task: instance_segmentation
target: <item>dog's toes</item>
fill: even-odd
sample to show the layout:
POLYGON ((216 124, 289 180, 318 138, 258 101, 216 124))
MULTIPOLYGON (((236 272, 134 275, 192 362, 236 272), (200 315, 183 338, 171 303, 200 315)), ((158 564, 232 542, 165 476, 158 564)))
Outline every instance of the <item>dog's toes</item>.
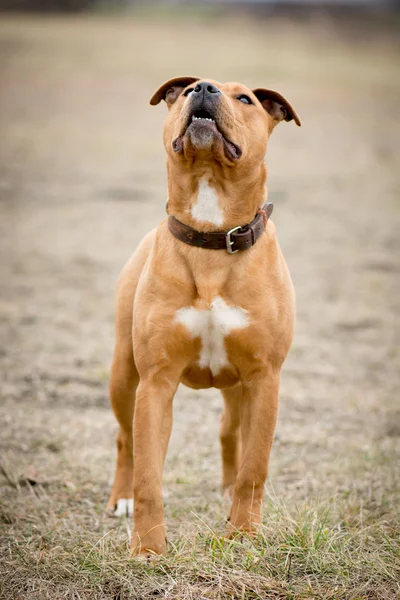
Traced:
POLYGON ((138 554, 132 557, 134 560, 142 562, 153 562, 161 557, 160 556, 160 555, 153 552, 147 551, 138 554))
POLYGON ((114 508, 110 512, 111 516, 118 517, 124 516, 128 517, 133 516, 133 499, 123 499, 118 500, 114 508))

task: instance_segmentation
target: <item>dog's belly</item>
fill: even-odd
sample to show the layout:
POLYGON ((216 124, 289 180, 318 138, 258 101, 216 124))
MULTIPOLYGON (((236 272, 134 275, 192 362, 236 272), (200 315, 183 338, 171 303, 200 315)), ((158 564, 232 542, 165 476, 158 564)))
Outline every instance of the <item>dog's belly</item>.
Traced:
POLYGON ((226 339, 238 330, 246 328, 249 324, 249 319, 247 311, 240 307, 228 305, 221 297, 216 296, 207 308, 186 307, 179 309, 175 316, 175 322, 184 326, 192 339, 200 338, 201 344, 200 354, 196 362, 190 364, 183 373, 182 382, 187 385, 197 388, 214 387, 229 387, 238 382, 239 376, 236 368, 230 363, 226 348, 226 339))

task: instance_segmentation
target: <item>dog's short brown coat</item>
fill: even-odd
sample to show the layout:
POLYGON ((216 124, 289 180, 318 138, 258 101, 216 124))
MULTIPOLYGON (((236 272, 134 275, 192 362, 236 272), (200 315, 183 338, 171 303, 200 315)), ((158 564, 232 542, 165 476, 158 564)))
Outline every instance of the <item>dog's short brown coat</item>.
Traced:
MULTIPOLYGON (((119 424, 117 468, 109 504, 111 510, 121 499, 134 498, 134 526, 131 549, 134 555, 167 552, 162 495, 162 471, 172 425, 172 401, 179 382, 195 388, 217 387, 223 391, 224 407, 220 428, 223 468, 223 488, 233 496, 227 536, 238 530, 253 531, 260 522, 262 498, 277 415, 280 369, 291 345, 294 323, 295 301, 292 283, 276 237, 274 224, 269 220, 265 233, 250 250, 234 254, 189 246, 173 237, 165 220, 144 239, 123 270, 117 285, 116 304, 116 343, 110 383, 111 404, 119 424), (176 316, 182 308, 208 311, 217 297, 228 307, 239 307, 247 317, 247 326, 229 332, 223 339, 227 360, 222 368, 213 370, 199 363, 202 344, 202 335, 194 336, 176 316)), ((152 104, 165 100, 169 109, 164 131, 164 143, 167 153, 169 214, 199 231, 227 230, 250 222, 265 201, 267 172, 264 160, 268 138, 276 124, 283 120, 301 122, 294 110, 280 94, 264 89, 251 90, 241 84, 181 77, 168 81, 153 95, 152 104), (215 123, 190 124, 190 116, 193 89, 205 80, 219 91, 215 106, 215 123), (218 198, 218 209, 224 218, 219 226, 193 217, 200 181, 206 181, 218 198)))

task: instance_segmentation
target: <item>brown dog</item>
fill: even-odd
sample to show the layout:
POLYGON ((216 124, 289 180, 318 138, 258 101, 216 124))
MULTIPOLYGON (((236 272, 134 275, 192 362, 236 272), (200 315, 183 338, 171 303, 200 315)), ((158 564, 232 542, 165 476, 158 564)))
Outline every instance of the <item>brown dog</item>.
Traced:
POLYGON ((164 99, 169 110, 165 125, 164 142, 167 153, 169 218, 147 235, 123 270, 117 286, 116 309, 116 344, 110 383, 111 404, 120 426, 117 444, 118 456, 114 483, 108 506, 116 515, 132 513, 134 500, 134 526, 132 549, 133 555, 166 554, 166 542, 162 496, 162 471, 172 425, 172 401, 179 382, 197 389, 213 387, 221 389, 225 404, 220 431, 223 467, 223 489, 233 496, 227 536, 237 531, 254 531, 260 522, 262 498, 277 415, 280 370, 292 342, 295 302, 293 286, 277 240, 273 223, 268 220, 272 205, 265 205, 267 172, 264 160, 268 137, 281 120, 300 122, 296 112, 279 93, 263 89, 250 90, 240 83, 221 83, 192 77, 181 77, 170 80, 160 87, 151 99, 152 106, 164 99))

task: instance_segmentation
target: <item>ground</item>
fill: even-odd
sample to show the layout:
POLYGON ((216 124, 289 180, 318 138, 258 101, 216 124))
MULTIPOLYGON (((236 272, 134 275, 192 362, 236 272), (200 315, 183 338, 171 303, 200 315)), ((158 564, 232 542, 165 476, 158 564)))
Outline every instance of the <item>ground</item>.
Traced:
POLYGON ((0 205, 1 293, 0 300, 1 554, 0 597, 10 599, 143 599, 159 597, 181 600, 206 598, 281 599, 393 599, 399 595, 399 433, 400 288, 399 61, 399 44, 388 25, 358 22, 353 28, 319 15, 309 20, 272 19, 257 21, 246 16, 190 19, 177 14, 168 18, 97 16, 74 18, 6 17, 0 22, 0 205), (113 343, 113 288, 121 267, 146 232, 165 217, 166 179, 162 134, 165 106, 149 107, 148 100, 161 82, 176 75, 198 75, 276 89, 286 96, 302 117, 302 129, 285 122, 275 130, 268 148, 269 200, 275 204, 273 219, 297 290, 297 333, 282 375, 280 414, 271 461, 262 529, 257 540, 222 540, 227 507, 220 495, 219 418, 222 406, 219 392, 179 389, 174 405, 174 427, 164 474, 165 503, 170 555, 149 565, 128 560, 129 521, 104 516, 115 457, 116 424, 108 403, 107 383, 113 343))

